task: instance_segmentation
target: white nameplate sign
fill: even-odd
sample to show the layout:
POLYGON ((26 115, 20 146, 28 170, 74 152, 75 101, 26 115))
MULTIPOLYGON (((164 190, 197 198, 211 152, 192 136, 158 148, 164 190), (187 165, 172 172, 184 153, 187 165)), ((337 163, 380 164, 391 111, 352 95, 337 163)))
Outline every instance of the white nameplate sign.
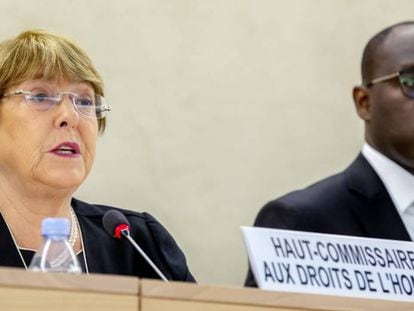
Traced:
POLYGON ((269 290, 322 294, 329 295, 408 301, 414 302, 414 242, 409 242, 362 238, 265 228, 242 227, 244 238, 248 253, 251 268, 259 288, 269 290))

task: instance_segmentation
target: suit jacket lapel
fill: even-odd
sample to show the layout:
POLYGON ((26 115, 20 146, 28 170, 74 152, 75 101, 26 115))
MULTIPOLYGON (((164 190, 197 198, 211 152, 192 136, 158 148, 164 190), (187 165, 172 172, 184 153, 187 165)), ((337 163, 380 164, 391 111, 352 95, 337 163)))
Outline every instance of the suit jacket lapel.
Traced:
POLYGON ((384 185, 376 173, 361 153, 345 172, 348 188, 351 192, 360 197, 359 204, 351 205, 351 209, 365 231, 367 236, 379 238, 399 240, 411 240, 409 235, 384 185))
POLYGON ((15 244, 13 240, 5 222, 2 216, 0 214, 0 266, 20 267, 24 268, 22 260, 18 252, 15 244))

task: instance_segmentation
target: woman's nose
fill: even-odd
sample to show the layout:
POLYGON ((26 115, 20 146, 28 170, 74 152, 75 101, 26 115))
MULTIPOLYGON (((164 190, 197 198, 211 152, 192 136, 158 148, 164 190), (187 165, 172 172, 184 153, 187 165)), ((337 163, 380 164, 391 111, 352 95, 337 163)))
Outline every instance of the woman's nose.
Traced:
POLYGON ((62 98, 57 108, 57 114, 55 124, 55 126, 62 127, 76 127, 79 121, 80 116, 73 102, 73 97, 69 94, 62 94, 62 98))

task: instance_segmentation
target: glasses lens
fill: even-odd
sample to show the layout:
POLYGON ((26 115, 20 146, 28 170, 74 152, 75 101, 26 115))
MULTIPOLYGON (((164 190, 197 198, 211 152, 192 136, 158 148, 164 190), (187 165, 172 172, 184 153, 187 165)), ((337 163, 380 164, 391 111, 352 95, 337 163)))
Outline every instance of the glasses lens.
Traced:
POLYGON ((414 98, 414 68, 410 68, 412 69, 405 71, 401 73, 399 77, 400 83, 403 93, 407 96, 411 98, 414 98))
POLYGON ((42 111, 47 110, 57 103, 61 99, 58 97, 53 97, 45 92, 39 92, 35 91, 37 92, 32 92, 25 94, 24 94, 26 102, 30 107, 36 110, 42 111))
POLYGON ((107 112, 110 111, 111 108, 105 98, 99 95, 95 95, 95 110, 94 112, 97 119, 101 119, 106 117, 107 116, 107 112))
POLYGON ((94 118, 99 119, 106 117, 106 112, 110 109, 106 102, 106 101, 102 96, 98 95, 93 96, 83 95, 75 95, 74 98, 75 104, 77 109, 81 114, 90 118, 94 118))
POLYGON ((89 117, 93 117, 95 113, 95 102, 93 98, 93 96, 71 94, 73 97, 74 102, 78 111, 82 114, 89 117))

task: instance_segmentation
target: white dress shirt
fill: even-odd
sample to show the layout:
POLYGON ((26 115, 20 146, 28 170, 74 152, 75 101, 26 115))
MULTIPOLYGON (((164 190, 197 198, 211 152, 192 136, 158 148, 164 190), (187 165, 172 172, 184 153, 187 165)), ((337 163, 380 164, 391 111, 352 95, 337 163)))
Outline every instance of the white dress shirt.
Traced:
POLYGON ((365 143, 362 149, 362 153, 372 167, 379 176, 388 192, 412 240, 414 240, 414 175, 409 172, 382 154, 366 143, 365 143))

